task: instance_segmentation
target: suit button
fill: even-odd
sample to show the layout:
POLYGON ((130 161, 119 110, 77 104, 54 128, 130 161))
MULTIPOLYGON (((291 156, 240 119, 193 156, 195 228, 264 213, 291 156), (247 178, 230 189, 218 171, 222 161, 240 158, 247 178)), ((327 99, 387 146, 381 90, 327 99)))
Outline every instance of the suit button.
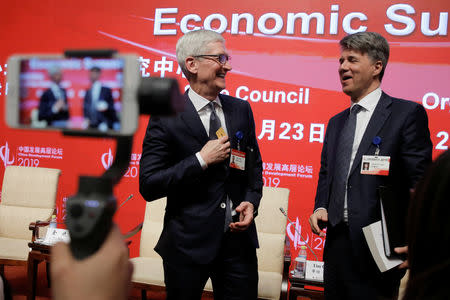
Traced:
POLYGON ((226 208, 226 204, 222 202, 220 205, 221 208, 224 209, 226 208))

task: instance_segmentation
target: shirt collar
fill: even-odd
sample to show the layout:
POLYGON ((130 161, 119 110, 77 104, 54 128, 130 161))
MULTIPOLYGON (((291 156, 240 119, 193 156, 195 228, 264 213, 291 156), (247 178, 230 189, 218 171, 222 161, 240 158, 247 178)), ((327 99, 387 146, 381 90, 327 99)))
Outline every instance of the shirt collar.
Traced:
MULTIPOLYGON (((203 97, 198 94, 192 89, 190 88, 188 91, 188 95, 194 106, 197 112, 198 112, 208 105, 211 101, 203 97)), ((212 101, 216 102, 220 107, 222 106, 220 100, 218 96, 217 96, 215 100, 212 101)))
POLYGON ((51 82, 50 88, 54 90, 54 89, 58 90, 62 88, 57 84, 55 82, 51 82))
POLYGON ((355 104, 359 104, 365 111, 373 111, 377 105, 379 100, 381 97, 382 92, 380 87, 379 87, 373 91, 360 100, 358 103, 351 102, 351 106, 352 108, 355 104))

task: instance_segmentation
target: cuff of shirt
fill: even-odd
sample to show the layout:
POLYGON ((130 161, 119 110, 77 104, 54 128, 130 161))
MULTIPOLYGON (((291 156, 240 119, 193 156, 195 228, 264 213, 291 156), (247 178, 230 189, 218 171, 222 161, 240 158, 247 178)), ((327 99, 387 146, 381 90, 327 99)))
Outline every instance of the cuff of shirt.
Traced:
POLYGON ((327 209, 322 207, 318 207, 320 208, 315 209, 313 213, 317 212, 319 210, 325 210, 326 212, 327 209))
POLYGON ((200 154, 200 152, 198 152, 195 154, 203 170, 204 170, 208 167, 206 163, 203 159, 200 154))

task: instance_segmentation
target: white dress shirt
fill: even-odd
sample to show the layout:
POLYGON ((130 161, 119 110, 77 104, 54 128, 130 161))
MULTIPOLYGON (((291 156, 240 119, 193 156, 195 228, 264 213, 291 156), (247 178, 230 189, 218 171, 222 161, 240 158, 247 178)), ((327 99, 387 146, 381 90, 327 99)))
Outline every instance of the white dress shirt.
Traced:
MULTIPOLYGON (((208 105, 211 101, 197 94, 191 87, 188 92, 188 95, 200 117, 202 123, 206 131, 207 135, 209 135, 210 117, 212 111, 208 105)), ((221 123, 221 127, 226 131, 224 132, 228 135, 226 126, 224 113, 222 107, 219 97, 212 101, 215 103, 215 109, 216 113, 221 123)), ((197 151, 196 156, 200 163, 203 169, 207 169, 207 165, 201 156, 197 151)))
POLYGON ((100 99, 99 100, 101 89, 101 83, 99 81, 95 81, 92 85, 91 90, 91 99, 93 104, 96 104, 100 99))
MULTIPOLYGON (((368 124, 379 101, 381 96, 382 92, 380 86, 360 100, 358 103, 350 103, 352 108, 355 104, 359 104, 362 108, 357 115, 355 132, 354 139, 350 161, 349 174, 351 169, 357 152, 361 141, 366 130, 368 124)), ((344 201, 344 222, 348 223, 347 197, 347 189, 346 189, 344 201)))
MULTIPOLYGON (((54 82, 52 82, 50 88, 56 100, 64 100, 64 95, 63 91, 59 85, 54 82)), ((64 108, 57 110, 55 105, 56 103, 52 106, 51 111, 55 114, 62 110, 66 110, 64 108)))
MULTIPOLYGON (((366 130, 368 124, 379 101, 381 96, 382 92, 380 87, 379 87, 367 95, 357 103, 351 102, 351 109, 355 104, 359 104, 362 108, 357 115, 355 132, 354 139, 350 161, 350 165, 347 176, 348 178, 350 171, 361 141, 366 130)), ((347 197, 347 190, 345 191, 344 206, 344 222, 348 223, 347 197)), ((321 207, 315 210, 314 212, 321 209, 326 209, 321 207)))
MULTIPOLYGON (((208 105, 211 101, 197 94, 191 87, 188 92, 188 95, 200 117, 202 123, 206 131, 207 135, 209 135, 210 122, 210 118, 212 111, 208 105)), ((228 136, 227 128, 226 127, 225 118, 223 110, 222 105, 218 96, 211 102, 214 102, 216 115, 217 115, 221 123, 221 126, 224 130, 228 136)), ((226 204, 233 217, 237 212, 233 209, 233 205, 231 200, 227 195, 226 204)), ((201 156, 199 151, 198 153, 197 151, 196 156, 204 171, 208 166, 201 156)))

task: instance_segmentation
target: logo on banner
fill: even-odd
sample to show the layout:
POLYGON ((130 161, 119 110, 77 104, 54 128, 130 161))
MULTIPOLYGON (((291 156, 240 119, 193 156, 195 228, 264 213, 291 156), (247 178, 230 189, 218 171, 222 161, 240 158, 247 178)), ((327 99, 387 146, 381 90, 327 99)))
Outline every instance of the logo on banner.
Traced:
POLYGON ((287 234, 291 240, 292 241, 294 242, 294 248, 296 249, 301 246, 307 244, 309 240, 309 235, 306 235, 306 239, 302 234, 302 227, 299 223, 299 220, 297 216, 295 224, 294 222, 289 222, 286 228, 287 234))
POLYGON ((101 159, 102 164, 105 169, 109 169, 113 162, 114 158, 111 152, 111 149, 109 148, 108 152, 102 154, 101 159))
POLYGON ((14 162, 14 158, 13 156, 10 160, 10 150, 8 146, 8 145, 7 141, 6 144, 4 146, 0 147, 0 156, 2 160, 5 167, 5 169, 8 165, 12 165, 14 162))

